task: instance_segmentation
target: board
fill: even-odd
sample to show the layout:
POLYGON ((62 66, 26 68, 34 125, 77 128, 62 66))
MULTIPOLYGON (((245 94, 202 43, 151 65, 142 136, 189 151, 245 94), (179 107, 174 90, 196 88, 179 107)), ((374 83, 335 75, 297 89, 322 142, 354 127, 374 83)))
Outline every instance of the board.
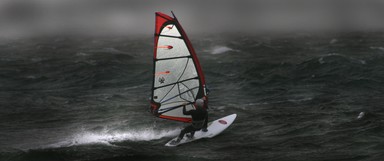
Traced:
POLYGON ((194 141, 204 138, 212 138, 216 136, 222 132, 226 129, 233 123, 237 116, 237 114, 232 114, 225 117, 218 119, 214 121, 210 122, 207 128, 209 130, 206 132, 201 131, 203 130, 196 131, 194 136, 193 138, 189 138, 186 136, 184 136, 182 140, 178 143, 176 144, 172 144, 172 143, 175 139, 176 141, 178 137, 175 138, 166 143, 165 146, 173 147, 176 146, 194 141))

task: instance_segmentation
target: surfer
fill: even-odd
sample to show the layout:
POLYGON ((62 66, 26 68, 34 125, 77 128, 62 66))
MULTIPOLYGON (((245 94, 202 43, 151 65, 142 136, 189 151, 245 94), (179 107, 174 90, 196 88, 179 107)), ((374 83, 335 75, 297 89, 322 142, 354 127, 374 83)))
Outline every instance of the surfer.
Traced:
POLYGON ((206 106, 205 101, 202 99, 197 99, 195 103, 195 109, 187 111, 186 110, 185 103, 183 106, 183 114, 186 115, 191 115, 192 117, 192 124, 184 128, 180 133, 177 140, 175 140, 174 144, 178 143, 183 138, 186 133, 190 133, 189 138, 193 138, 195 131, 202 130, 203 132, 207 132, 208 114, 207 110, 203 107, 206 106))

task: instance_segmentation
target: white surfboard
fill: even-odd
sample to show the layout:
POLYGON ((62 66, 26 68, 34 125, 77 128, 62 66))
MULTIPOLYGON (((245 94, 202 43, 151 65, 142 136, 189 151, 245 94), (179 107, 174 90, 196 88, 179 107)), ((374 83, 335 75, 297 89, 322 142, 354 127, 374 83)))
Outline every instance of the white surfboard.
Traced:
POLYGON ((208 131, 206 132, 201 131, 196 131, 193 138, 191 138, 191 139, 186 136, 184 136, 182 140, 178 143, 176 144, 172 144, 172 143, 175 139, 176 141, 178 137, 174 138, 164 145, 166 146, 170 146, 171 147, 176 146, 190 142, 204 138, 210 138, 214 137, 222 132, 227 128, 233 123, 237 116, 237 114, 232 114, 225 117, 221 118, 209 123, 208 128, 207 126, 208 131))

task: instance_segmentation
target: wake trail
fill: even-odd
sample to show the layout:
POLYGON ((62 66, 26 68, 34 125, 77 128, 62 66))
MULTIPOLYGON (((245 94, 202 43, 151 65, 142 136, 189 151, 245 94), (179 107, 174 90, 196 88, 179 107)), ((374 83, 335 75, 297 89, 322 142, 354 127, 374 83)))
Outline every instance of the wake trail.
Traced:
POLYGON ((151 128, 146 129, 132 130, 125 131, 121 131, 111 132, 106 130, 98 132, 83 131, 79 132, 68 138, 63 141, 53 144, 47 146, 51 148, 66 147, 79 145, 92 144, 102 144, 111 145, 110 142, 133 141, 146 141, 157 140, 165 137, 169 137, 176 136, 180 131, 179 129, 167 130, 158 130, 151 128))

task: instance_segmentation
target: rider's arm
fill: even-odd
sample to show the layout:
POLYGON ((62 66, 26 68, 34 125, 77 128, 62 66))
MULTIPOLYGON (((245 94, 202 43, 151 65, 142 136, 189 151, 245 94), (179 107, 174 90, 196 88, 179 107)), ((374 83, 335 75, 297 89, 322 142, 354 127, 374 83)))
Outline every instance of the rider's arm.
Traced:
POLYGON ((186 115, 190 115, 190 111, 186 111, 186 105, 184 103, 183 108, 183 114, 186 115))
POLYGON ((204 100, 204 108, 207 109, 208 109, 208 102, 207 97, 202 97, 202 100, 204 100))

